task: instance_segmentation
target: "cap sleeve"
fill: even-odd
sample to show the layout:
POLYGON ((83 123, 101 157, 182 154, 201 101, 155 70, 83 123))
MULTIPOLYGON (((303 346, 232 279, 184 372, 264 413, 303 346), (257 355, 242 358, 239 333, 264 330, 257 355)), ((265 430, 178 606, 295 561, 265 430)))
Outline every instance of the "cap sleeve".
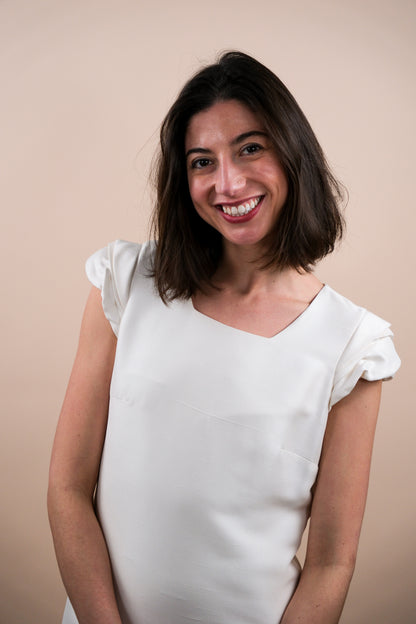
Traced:
POLYGON ((139 256, 141 245, 129 242, 117 240, 111 243, 106 247, 94 253, 86 262, 86 274, 91 283, 101 290, 103 307, 104 312, 111 325, 116 336, 118 336, 120 322, 129 296, 131 284, 139 256))
POLYGON ((340 358, 335 372, 333 388, 330 403, 330 408, 336 403, 351 392, 360 378, 370 381, 391 379, 400 366, 400 360, 395 350, 392 339, 393 334, 389 323, 368 311, 364 311, 364 315, 348 343, 340 358))

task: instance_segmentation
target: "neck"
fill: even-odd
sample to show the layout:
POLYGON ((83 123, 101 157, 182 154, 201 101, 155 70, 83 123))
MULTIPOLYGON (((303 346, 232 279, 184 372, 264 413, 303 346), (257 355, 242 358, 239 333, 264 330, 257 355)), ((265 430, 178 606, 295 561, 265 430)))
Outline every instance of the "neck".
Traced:
POLYGON ((258 248, 238 246, 226 244, 223 249, 223 255, 219 266, 215 276, 215 283, 221 288, 230 289, 241 294, 248 294, 256 291, 270 288, 271 285, 275 286, 277 281, 285 282, 287 277, 294 272, 297 273, 293 269, 279 270, 275 268, 267 269, 262 268, 264 261, 258 248))

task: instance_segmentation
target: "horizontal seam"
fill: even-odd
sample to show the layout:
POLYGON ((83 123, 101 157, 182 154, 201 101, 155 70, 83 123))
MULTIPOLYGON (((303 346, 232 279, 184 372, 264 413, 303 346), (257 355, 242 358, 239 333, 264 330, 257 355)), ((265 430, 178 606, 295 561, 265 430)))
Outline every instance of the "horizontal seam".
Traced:
POLYGON ((177 399, 173 399, 174 402, 178 404, 183 405, 193 410, 210 417, 217 420, 235 425, 244 428, 252 429, 261 433, 268 433, 263 429, 259 428, 252 425, 242 423, 229 419, 225 418, 204 410, 192 405, 188 403, 177 399))
POLYGON ((280 447, 282 451, 295 456, 311 464, 316 467, 318 467, 318 464, 310 459, 294 451, 288 449, 283 446, 281 447, 280 447))

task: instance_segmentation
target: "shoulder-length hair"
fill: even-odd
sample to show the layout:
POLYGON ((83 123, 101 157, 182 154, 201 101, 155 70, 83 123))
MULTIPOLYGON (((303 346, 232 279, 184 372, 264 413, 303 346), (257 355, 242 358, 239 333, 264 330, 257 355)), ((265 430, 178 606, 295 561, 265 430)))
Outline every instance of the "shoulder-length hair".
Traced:
POLYGON ((336 242, 343 234, 343 220, 339 207, 343 194, 343 188, 330 171, 322 150, 305 116, 294 98, 280 79, 261 63, 241 52, 233 51, 222 54, 217 62, 200 70, 185 84, 161 125, 160 148, 155 170, 156 202, 153 218, 152 232, 157 241, 153 269, 156 286, 163 301, 189 297, 210 284, 222 255, 222 237, 196 213, 189 193, 185 152, 185 137, 189 122, 193 116, 220 101, 237 100, 245 105, 258 116, 270 138, 287 178, 288 192, 286 201, 279 215, 264 258, 264 268, 292 268, 309 271, 315 263, 333 250, 336 242))

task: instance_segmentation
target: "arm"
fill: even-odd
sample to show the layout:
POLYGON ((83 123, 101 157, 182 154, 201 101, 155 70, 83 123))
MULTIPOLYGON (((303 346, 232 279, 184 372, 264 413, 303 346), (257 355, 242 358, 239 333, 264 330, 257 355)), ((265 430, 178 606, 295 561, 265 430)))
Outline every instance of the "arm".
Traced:
POLYGON ((354 569, 359 537, 367 493, 371 456, 381 392, 381 382, 369 382, 360 380, 352 392, 333 407, 329 415, 323 446, 318 476, 312 504, 310 528, 305 563, 298 586, 281 620, 281 624, 338 624, 354 569))
POLYGON ((102 310, 101 295, 97 288, 93 288, 87 303, 82 323, 78 350, 61 413, 54 442, 51 461, 48 494, 48 510, 57 558, 64 584, 79 620, 80 624, 121 624, 114 593, 110 562, 104 538, 93 508, 93 496, 97 480, 107 421, 109 389, 115 354, 116 338, 102 310))

